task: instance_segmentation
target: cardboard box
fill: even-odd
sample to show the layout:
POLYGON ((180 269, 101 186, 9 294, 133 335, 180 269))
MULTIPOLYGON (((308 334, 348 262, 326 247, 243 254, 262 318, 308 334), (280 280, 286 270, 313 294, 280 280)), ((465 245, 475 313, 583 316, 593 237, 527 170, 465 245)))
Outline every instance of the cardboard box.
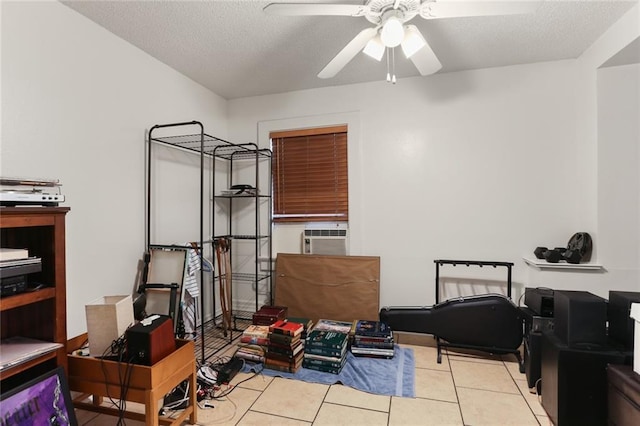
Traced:
POLYGON ((131 295, 124 296, 120 295, 118 296, 106 296, 95 300, 85 306, 87 325, 87 331, 89 343, 90 356, 96 357, 110 354, 105 352, 118 337, 123 336, 128 327, 134 323, 133 303, 131 295))
POLYGON ((634 329, 634 351, 633 368, 635 373, 640 374, 640 303, 632 303, 630 317, 635 320, 634 329))

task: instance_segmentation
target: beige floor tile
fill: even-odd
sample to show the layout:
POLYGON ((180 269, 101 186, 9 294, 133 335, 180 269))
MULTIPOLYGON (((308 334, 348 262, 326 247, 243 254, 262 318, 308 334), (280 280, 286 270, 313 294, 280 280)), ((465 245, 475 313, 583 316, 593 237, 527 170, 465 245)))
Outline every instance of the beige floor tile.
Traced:
POLYGON ((444 371, 449 371, 449 361, 447 356, 444 352, 442 355, 442 362, 437 364, 437 349, 434 347, 430 347, 411 345, 403 345, 401 346, 413 349, 414 355, 414 359, 416 368, 425 368, 444 371))
POLYGON ((306 421, 313 421, 329 389, 328 385, 309 383, 296 380, 280 378, 276 377, 269 385, 251 408, 254 412, 255 411, 306 421))
POLYGON ((489 390, 499 392, 519 394, 520 393, 513 379, 503 364, 492 364, 473 362, 451 360, 451 368, 456 387, 460 387, 489 390))
POLYGON ((535 415, 541 415, 546 416, 546 412, 542 406, 538 395, 529 392, 528 385, 526 380, 516 380, 515 382, 528 404, 531 409, 535 415))
POLYGON ((457 388, 463 420, 467 424, 477 426, 481 425, 494 426, 498 426, 515 425, 519 426, 538 425, 538 420, 531 411, 522 395, 515 395, 484 390, 461 388, 457 388))
POLYGON ((323 403, 313 424, 315 426, 338 426, 342 425, 349 426, 355 425, 378 426, 386 426, 388 423, 388 414, 384 412, 375 411, 329 403, 323 403))
POLYGON ((270 384, 274 377, 267 376, 259 373, 257 375, 253 373, 247 373, 239 372, 230 383, 235 386, 262 391, 270 384))
POLYGON ((541 426, 554 426, 550 419, 545 415, 544 416, 538 415, 536 415, 538 422, 541 426))
POLYGON ((457 402, 457 398, 454 385, 453 379, 450 372, 446 371, 441 371, 417 368, 415 374, 415 396, 419 398, 425 398, 438 400, 442 401, 457 402))
POLYGON ((463 425, 459 407, 457 403, 448 402, 417 398, 403 398, 393 397, 391 403, 391 408, 389 422, 389 426, 433 425, 445 426, 452 425, 463 425))
POLYGON ((526 376, 525 373, 521 373, 519 369, 519 363, 515 355, 508 354, 510 355, 503 355, 502 357, 504 364, 511 375, 515 380, 526 380, 526 376))
POLYGON ((331 386, 324 400, 326 402, 350 406, 360 408, 385 412, 389 412, 390 396, 377 395, 365 392, 341 385, 337 384, 331 386))
POLYGON ((198 424, 234 424, 240 420, 249 409, 254 402, 262 393, 255 390, 237 387, 228 395, 221 399, 206 401, 214 407, 212 408, 199 408, 198 415, 198 424))
POLYGON ((237 424, 237 426, 310 426, 312 423, 268 414, 248 411, 237 424))

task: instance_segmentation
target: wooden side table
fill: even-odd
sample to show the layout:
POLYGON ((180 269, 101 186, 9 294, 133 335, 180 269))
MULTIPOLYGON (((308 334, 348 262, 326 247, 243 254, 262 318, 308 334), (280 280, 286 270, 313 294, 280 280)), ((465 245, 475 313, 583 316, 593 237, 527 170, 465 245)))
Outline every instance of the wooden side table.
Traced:
MULTIPOLYGON (((101 406, 102 398, 121 399, 121 386, 120 379, 131 375, 124 400, 145 404, 145 413, 127 411, 123 413, 124 417, 145 422, 146 426, 165 425, 181 425, 188 417, 191 424, 197 424, 196 387, 196 365, 194 351, 194 343, 191 341, 176 339, 176 350, 165 358, 151 366, 123 363, 86 356, 68 355, 69 387, 73 391, 82 393, 79 397, 74 398, 74 406, 81 409, 118 416, 119 412, 116 408, 101 406), (189 382, 189 397, 188 406, 175 418, 170 418, 159 415, 160 406, 158 402, 163 400, 164 396, 185 380, 189 382), (83 401, 88 395, 93 395, 93 403, 83 401)), ((67 348, 69 353, 78 348, 73 342, 81 343, 86 340, 86 334, 69 341, 67 348)))

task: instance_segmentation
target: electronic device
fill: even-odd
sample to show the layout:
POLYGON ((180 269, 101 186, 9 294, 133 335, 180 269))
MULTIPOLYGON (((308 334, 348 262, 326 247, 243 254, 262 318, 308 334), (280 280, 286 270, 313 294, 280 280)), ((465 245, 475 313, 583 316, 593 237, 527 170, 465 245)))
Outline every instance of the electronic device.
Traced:
POLYGON ((17 276, 9 277, 0 279, 0 295, 2 297, 20 293, 27 290, 27 280, 25 275, 19 275, 17 276))
POLYGON ((607 374, 606 369, 608 364, 622 364, 626 361, 624 354, 607 345, 603 346, 596 350, 590 350, 571 348, 562 342, 555 336, 549 333, 543 333, 541 338, 542 366, 541 370, 542 394, 542 406, 555 426, 572 425, 607 425, 607 374))
POLYGON ((245 362, 241 359, 236 357, 232 357, 232 359, 225 364, 218 370, 217 375, 217 384, 224 384, 229 383, 242 368, 245 362))
POLYGON ((0 206, 38 205, 43 206, 58 206, 58 204, 65 201, 65 197, 61 194, 59 181, 56 179, 36 179, 13 177, 0 177, 0 206))
POLYGON ((541 385, 540 377, 541 379, 541 341, 543 332, 553 332, 554 320, 552 317, 545 317, 536 315, 533 310, 527 307, 520 307, 523 314, 524 326, 524 367, 528 385, 530 392, 540 394, 541 385))
POLYGON ((161 315, 153 315, 131 327, 125 332, 127 357, 135 364, 152 365, 161 360, 176 350, 173 322, 169 316, 161 315))
POLYGON ((524 304, 536 314, 536 315, 544 317, 554 317, 554 292, 552 289, 544 288, 525 288, 524 299, 524 304))
POLYGON ((56 206, 60 203, 65 201, 64 195, 51 193, 35 193, 31 192, 27 193, 17 192, 0 191, 0 205, 6 206, 29 205, 56 206))
POLYGON ((607 304, 605 299, 585 291, 576 291, 554 290, 554 334, 564 343, 571 347, 578 346, 601 346, 607 343, 606 323, 607 319, 607 304))

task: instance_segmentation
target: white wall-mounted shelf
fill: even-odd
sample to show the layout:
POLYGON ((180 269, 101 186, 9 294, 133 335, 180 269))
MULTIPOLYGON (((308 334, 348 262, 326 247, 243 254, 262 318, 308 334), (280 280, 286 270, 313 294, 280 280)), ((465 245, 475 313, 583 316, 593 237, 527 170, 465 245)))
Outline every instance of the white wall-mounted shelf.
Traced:
POLYGON ((576 264, 568 263, 565 261, 560 261, 557 263, 551 263, 544 260, 527 258, 523 256, 523 260, 529 265, 536 268, 541 269, 571 270, 604 270, 604 268, 601 264, 593 263, 584 263, 576 264))

